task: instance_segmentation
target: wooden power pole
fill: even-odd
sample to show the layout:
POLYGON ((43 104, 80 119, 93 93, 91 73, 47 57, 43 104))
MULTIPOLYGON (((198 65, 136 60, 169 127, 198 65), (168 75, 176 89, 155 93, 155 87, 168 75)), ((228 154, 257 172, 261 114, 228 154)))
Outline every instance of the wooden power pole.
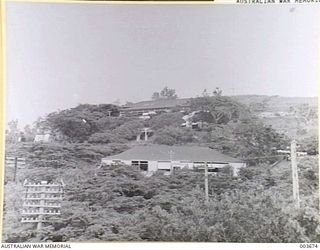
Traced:
POLYGON ((205 200, 208 204, 209 200, 209 194, 208 179, 208 165, 206 161, 205 163, 205 200))
POLYGON ((14 157, 14 170, 13 181, 16 182, 17 173, 18 159, 17 157, 14 157))
POLYGON ((171 149, 169 153, 170 159, 170 174, 172 174, 173 170, 173 162, 172 164, 173 158, 173 152, 171 149))
POLYGON ((10 181, 17 182, 17 174, 19 170, 24 168, 26 163, 25 158, 15 157, 11 157, 7 156, 6 155, 5 160, 6 178, 10 181))
POLYGON ((293 192, 293 199, 295 203, 296 207, 296 208, 300 208, 299 188, 299 183, 297 165, 297 161, 296 146, 296 142, 294 139, 291 143, 291 160, 292 174, 293 192))

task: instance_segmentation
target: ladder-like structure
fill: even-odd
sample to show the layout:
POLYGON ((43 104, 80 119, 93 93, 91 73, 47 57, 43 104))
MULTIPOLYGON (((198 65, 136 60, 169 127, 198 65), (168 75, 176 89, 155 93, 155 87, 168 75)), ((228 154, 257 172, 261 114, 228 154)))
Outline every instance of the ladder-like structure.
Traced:
POLYGON ((37 223, 37 229, 40 230, 43 222, 48 222, 52 216, 56 216, 61 214, 61 203, 63 196, 64 190, 63 192, 64 185, 63 181, 57 182, 39 181, 41 182, 30 182, 25 180, 23 184, 25 189, 24 192, 24 199, 22 211, 22 216, 21 223, 37 223))

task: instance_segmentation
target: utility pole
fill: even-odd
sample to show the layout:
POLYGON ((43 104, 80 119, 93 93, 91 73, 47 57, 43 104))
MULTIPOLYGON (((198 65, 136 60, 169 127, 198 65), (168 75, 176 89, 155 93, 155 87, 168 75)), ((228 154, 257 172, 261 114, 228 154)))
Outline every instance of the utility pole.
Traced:
POLYGON ((149 128, 145 128, 143 129, 144 133, 144 137, 145 135, 144 140, 147 141, 148 139, 148 134, 149 128))
POLYGON ((292 174, 293 192, 293 199, 295 203, 296 207, 296 208, 300 208, 299 188, 299 183, 297 166, 296 147, 296 142, 294 139, 291 143, 291 160, 292 174))
POLYGON ((14 159, 14 170, 13 181, 16 182, 17 171, 18 159, 16 156, 14 159))
POLYGON ((206 161, 205 164, 205 200, 207 204, 209 201, 209 194, 208 179, 208 165, 206 161))
POLYGON ((173 163, 172 165, 173 156, 173 152, 171 149, 169 153, 170 155, 170 173, 172 173, 173 169, 173 165, 172 167, 173 163))
POLYGON ((6 175, 9 180, 15 182, 17 182, 17 174, 19 169, 23 169, 24 168, 26 163, 25 158, 16 157, 12 157, 6 156, 5 159, 5 163, 6 175))

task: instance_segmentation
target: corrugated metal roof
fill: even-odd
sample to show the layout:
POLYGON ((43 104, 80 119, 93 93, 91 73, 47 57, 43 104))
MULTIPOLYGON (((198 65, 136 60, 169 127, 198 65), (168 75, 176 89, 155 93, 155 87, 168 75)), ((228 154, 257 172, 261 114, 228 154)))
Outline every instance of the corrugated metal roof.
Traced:
POLYGON ((151 160, 160 161, 177 160, 181 161, 201 162, 205 161, 212 162, 229 163, 244 162, 240 160, 223 154, 215 150, 206 147, 192 146, 178 146, 156 145, 146 145, 142 146, 137 146, 130 149, 122 153, 104 158, 103 160, 117 159, 122 160, 144 160, 153 161, 151 160))
POLYGON ((124 107, 123 106, 123 110, 130 110, 149 109, 168 108, 172 108, 178 106, 187 106, 189 101, 190 101, 190 98, 185 98, 181 99, 161 99, 149 101, 144 101, 132 104, 130 106, 124 107))

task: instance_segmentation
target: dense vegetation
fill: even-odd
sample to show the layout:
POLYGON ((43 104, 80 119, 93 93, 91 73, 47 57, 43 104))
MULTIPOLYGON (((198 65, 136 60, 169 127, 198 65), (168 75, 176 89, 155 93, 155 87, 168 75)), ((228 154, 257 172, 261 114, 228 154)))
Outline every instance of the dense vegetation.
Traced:
MULTIPOLYGON (((294 209, 291 197, 290 175, 286 172, 289 168, 283 169, 281 174, 275 175, 267 165, 246 168, 242 170, 238 179, 229 175, 227 170, 219 176, 210 176, 209 181, 210 199, 209 203, 205 203, 203 189, 204 177, 202 173, 183 170, 176 171, 174 175, 166 176, 160 173, 147 178, 138 171, 121 166, 106 167, 97 171, 96 169, 82 169, 79 165, 76 172, 66 168, 59 174, 64 178, 68 178, 62 210, 61 217, 54 218, 51 224, 46 225, 41 239, 48 241, 79 241, 84 240, 107 241, 123 241, 134 240, 157 241, 189 241, 240 242, 317 242, 320 238, 317 191, 318 187, 318 176, 316 168, 317 161, 308 159, 300 161, 301 177, 300 181, 302 201, 300 209, 294 209)), ((19 223, 19 205, 21 205, 21 197, 22 186, 9 183, 6 188, 6 201, 4 237, 6 242, 36 241, 36 234, 33 227, 19 223)), ((52 171, 51 175, 43 171, 33 172, 34 177, 44 180, 55 176, 57 172, 52 171)))
POLYGON ((143 127, 148 127, 152 129, 154 136, 150 137, 150 143, 173 145, 186 144, 186 143, 207 146, 232 156, 247 159, 249 163, 256 163, 256 160, 251 160, 247 158, 258 157, 266 161, 275 161, 275 158, 261 158, 274 155, 276 149, 284 147, 288 145, 288 139, 283 135, 278 133, 270 126, 266 126, 243 105, 227 97, 221 96, 205 96, 191 99, 190 108, 184 114, 180 111, 176 111, 154 115, 148 120, 143 120, 136 118, 122 117, 118 117, 119 110, 116 106, 110 105, 79 105, 78 107, 49 114, 39 125, 43 130, 48 129, 55 132, 57 140, 67 141, 73 143, 79 143, 106 144, 110 143, 127 144, 135 140, 137 135, 143 127), (184 123, 183 116, 192 112, 197 112, 192 118, 192 122, 200 122, 204 125, 199 129, 184 128, 180 125, 184 123))
MULTIPOLYGON (((195 112, 191 122, 202 122, 203 127, 196 129, 182 127, 184 113, 177 111, 155 115, 148 120, 124 117, 119 117, 119 107, 112 105, 80 105, 74 108, 52 113, 37 122, 34 127, 25 128, 26 143, 14 143, 19 133, 16 122, 11 123, 7 136, 6 154, 26 158, 26 168, 18 170, 18 181, 14 184, 6 175, 4 223, 4 242, 22 242, 39 240, 36 236, 34 225, 22 224, 20 220, 20 211, 22 202, 23 180, 27 178, 37 180, 63 179, 66 183, 65 194, 61 210, 62 214, 46 224, 40 237, 44 241, 81 241, 85 240, 104 241, 202 241, 225 242, 320 242, 320 233, 318 207, 318 161, 316 157, 307 157, 299 160, 299 168, 301 208, 295 210, 291 195, 292 191, 290 165, 285 163, 280 167, 270 167, 275 160, 275 149, 284 148, 288 145, 288 139, 263 123, 245 106, 229 98, 221 96, 218 91, 214 97, 206 96, 192 99, 187 113, 195 112), (173 175, 167 176, 159 173, 147 178, 138 171, 124 166, 100 167, 101 158, 124 151, 134 144, 137 134, 144 126, 154 131, 148 143, 173 145, 186 144, 193 144, 211 147, 229 155, 245 159, 249 163, 247 168, 240 171, 239 177, 232 177, 227 167, 217 176, 210 175, 209 180, 210 202, 206 203, 204 199, 204 173, 184 170, 176 171, 173 175), (48 131, 53 132, 54 142, 48 143, 34 143, 31 138, 37 133, 48 131)), ((176 98, 173 90, 167 89, 167 92, 159 93, 159 98, 176 98)))

